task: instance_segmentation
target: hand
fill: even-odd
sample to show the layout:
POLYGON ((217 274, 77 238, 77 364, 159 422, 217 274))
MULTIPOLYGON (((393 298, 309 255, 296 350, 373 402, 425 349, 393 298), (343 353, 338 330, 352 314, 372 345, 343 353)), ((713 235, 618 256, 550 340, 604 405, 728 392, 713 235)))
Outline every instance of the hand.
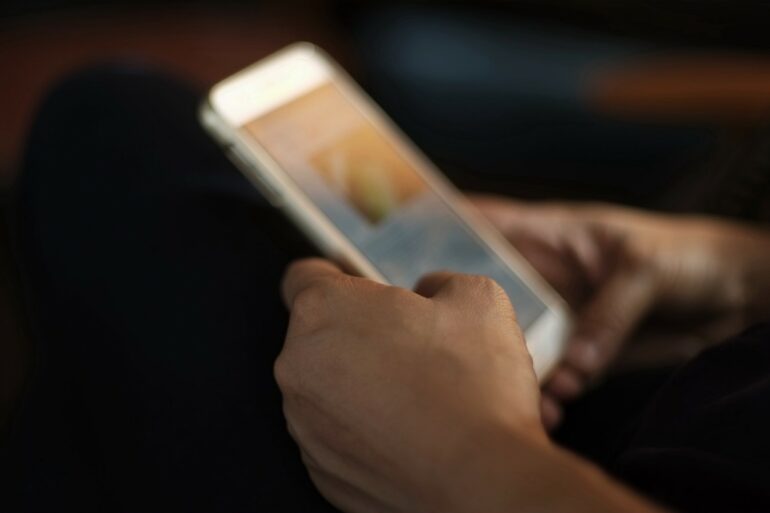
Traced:
POLYGON ((717 324, 735 329, 745 322, 752 305, 752 277, 767 276, 770 267, 767 263, 768 237, 759 231, 706 218, 663 216, 609 205, 528 204, 492 197, 476 197, 473 202, 567 301, 577 313, 576 324, 563 362, 553 373, 545 387, 542 407, 544 420, 550 428, 558 422, 561 415, 559 403, 579 395, 588 383, 606 369, 630 335, 644 318, 655 310, 682 317, 708 316, 713 330, 717 324))
POLYGON ((502 512, 499 502, 516 493, 516 488, 491 477, 490 464, 484 458, 499 455, 499 451, 486 445, 503 438, 509 448, 513 439, 527 445, 549 446, 539 415, 539 392, 531 361, 510 303, 502 288, 488 278, 442 273, 426 276, 416 288, 417 293, 346 275, 326 260, 312 259, 292 264, 283 279, 283 297, 292 312, 284 348, 275 364, 275 375, 282 392, 289 431, 300 446, 304 461, 316 486, 329 501, 345 511, 364 512, 469 511, 502 512))

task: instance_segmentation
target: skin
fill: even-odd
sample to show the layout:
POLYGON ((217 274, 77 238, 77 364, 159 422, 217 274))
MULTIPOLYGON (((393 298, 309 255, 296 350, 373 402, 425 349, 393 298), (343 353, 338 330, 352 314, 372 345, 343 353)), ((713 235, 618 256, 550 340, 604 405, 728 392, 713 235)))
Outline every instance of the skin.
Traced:
MULTIPOLYGON (((352 512, 599 512, 606 511, 645 512, 661 510, 623 487, 589 464, 551 443, 544 428, 541 395, 513 308, 501 288, 486 277, 441 273, 426 276, 413 292, 345 274, 328 260, 313 259, 296 262, 285 272, 283 297, 292 314, 283 351, 275 362, 275 376, 283 394, 288 428, 300 448, 311 478, 324 496, 343 511, 352 512)), ((763 259, 753 253, 756 233, 701 219, 672 220, 612 207, 526 206, 488 198, 476 201, 484 213, 523 250, 521 233, 530 234, 529 258, 540 252, 537 266, 579 309, 578 327, 563 367, 578 372, 580 383, 603 368, 634 324, 658 303, 686 311, 753 311, 753 298, 767 269, 746 269, 763 259), (576 355, 581 344, 596 344, 599 355, 587 362, 576 355)), ((559 397, 552 380, 545 396, 559 397)))
POLYGON ((603 204, 529 204, 496 197, 473 197, 474 204, 506 237, 568 302, 576 314, 576 323, 563 360, 550 378, 543 391, 543 418, 547 427, 553 428, 561 419, 561 404, 578 396, 606 371, 639 324, 653 314, 661 314, 692 325, 716 342, 770 315, 766 292, 770 287, 770 236, 765 230, 699 216, 668 216, 603 204))

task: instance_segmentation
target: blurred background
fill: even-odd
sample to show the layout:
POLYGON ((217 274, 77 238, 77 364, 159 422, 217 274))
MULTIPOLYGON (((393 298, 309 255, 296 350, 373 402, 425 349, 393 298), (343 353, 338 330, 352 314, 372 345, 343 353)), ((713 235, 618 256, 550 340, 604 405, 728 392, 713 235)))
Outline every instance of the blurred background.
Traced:
POLYGON ((730 158, 728 146, 749 144, 753 130, 761 130, 770 115, 770 3, 712 0, 635 0, 624 2, 593 0, 556 0, 493 2, 300 2, 220 1, 164 2, 13 0, 3 3, 0 20, 0 183, 7 187, 19 167, 24 136, 43 93, 65 74, 95 63, 122 62, 164 69, 198 85, 201 91, 217 81, 288 43, 302 39, 317 43, 342 62, 409 135, 461 185, 528 196, 570 196, 614 200, 660 208, 710 210, 724 215, 750 216, 759 215, 740 193, 725 194, 724 185, 693 184, 688 171, 695 172, 700 181, 721 181, 716 175, 707 179, 702 168, 730 158), (708 197, 710 189, 719 191, 719 198, 708 197))
MULTIPOLYGON (((201 90, 296 39, 315 42, 337 58, 428 155, 461 187, 531 198, 563 198, 611 201, 670 211, 695 211, 748 220, 768 220, 770 211, 770 3, 735 0, 529 0, 489 2, 391 2, 131 1, 6 0, 0 8, 0 188, 4 214, 14 178, 22 165, 24 140, 41 98, 62 76, 87 66, 111 61, 161 69, 192 83, 201 90)), ((0 341, 8 358, 0 358, 0 406, 6 410, 21 380, 17 362, 25 357, 24 328, 6 238, 0 242, 0 341)))
POLYGON ((3 3, 0 21, 0 102, 3 114, 0 126, 0 179, 6 188, 18 169, 25 134, 40 98, 61 76, 88 65, 114 61, 159 68, 196 84, 201 90, 286 44, 302 39, 317 43, 342 62, 397 122, 459 185, 529 196, 570 196, 613 200, 659 208, 710 210, 727 215, 753 216, 760 207, 725 193, 723 181, 717 187, 719 198, 708 198, 709 185, 700 184, 696 195, 688 175, 685 197, 681 193, 682 176, 693 170, 705 182, 704 167, 729 158, 727 145, 749 144, 753 130, 760 130, 770 114, 770 3, 711 0, 630 1, 566 0, 491 2, 292 2, 228 1, 158 2, 15 0, 3 3))

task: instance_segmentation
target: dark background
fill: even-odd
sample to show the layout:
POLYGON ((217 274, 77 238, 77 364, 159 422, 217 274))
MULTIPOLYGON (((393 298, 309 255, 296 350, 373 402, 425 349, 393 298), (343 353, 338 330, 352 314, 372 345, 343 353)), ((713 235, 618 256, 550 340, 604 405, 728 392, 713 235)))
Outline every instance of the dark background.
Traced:
MULTIPOLYGON (((339 60, 431 158, 461 187, 531 198, 559 198, 613 201, 670 211, 696 211, 753 221, 768 220, 770 88, 770 3, 732 0, 676 1, 547 0, 498 2, 220 2, 16 1, 0 4, 0 195, 3 213, 21 162, 24 139, 41 98, 58 80, 77 69, 105 62, 126 62, 167 71, 196 85, 201 91, 235 71, 295 40, 314 41, 339 60)), ((15 280, 13 256, 4 237, 0 242, 0 423, 11 407, 23 380, 24 362, 28 354, 21 294, 15 280)))

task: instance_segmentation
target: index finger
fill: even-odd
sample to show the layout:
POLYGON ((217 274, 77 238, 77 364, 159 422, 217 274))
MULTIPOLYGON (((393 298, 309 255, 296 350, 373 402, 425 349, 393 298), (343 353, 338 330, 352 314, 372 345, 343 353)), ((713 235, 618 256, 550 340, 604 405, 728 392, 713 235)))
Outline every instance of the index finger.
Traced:
POLYGON ((295 299, 300 292, 308 288, 321 279, 337 276, 344 274, 340 268, 328 260, 317 258, 309 258, 292 262, 287 268, 284 275, 281 286, 281 291, 283 300, 287 308, 291 309, 295 299))
POLYGON ((525 215, 532 210, 532 205, 523 201, 510 199, 500 196, 488 194, 473 194, 466 196, 475 209, 490 221, 494 225, 501 229, 507 228, 511 221, 525 215))

